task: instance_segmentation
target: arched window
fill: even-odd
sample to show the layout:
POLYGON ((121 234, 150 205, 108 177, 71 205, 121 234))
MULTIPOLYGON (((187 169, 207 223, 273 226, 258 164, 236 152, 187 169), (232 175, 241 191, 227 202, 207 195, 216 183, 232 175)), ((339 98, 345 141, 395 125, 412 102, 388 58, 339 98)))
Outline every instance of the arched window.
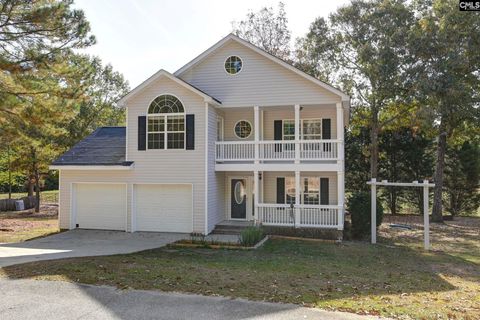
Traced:
POLYGON ((185 117, 183 104, 181 103, 179 99, 171 95, 161 95, 153 100, 148 109, 148 113, 147 117, 148 121, 148 134, 147 141, 148 149, 184 149, 185 143, 185 117))

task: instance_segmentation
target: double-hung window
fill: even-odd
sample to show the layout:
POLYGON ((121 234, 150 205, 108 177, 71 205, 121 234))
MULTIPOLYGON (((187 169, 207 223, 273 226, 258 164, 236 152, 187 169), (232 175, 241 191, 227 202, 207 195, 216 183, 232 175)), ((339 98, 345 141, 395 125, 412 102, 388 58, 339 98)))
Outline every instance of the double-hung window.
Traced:
POLYGON ((148 128, 147 141, 148 149, 184 149, 185 145, 185 117, 184 108, 179 99, 171 95, 162 95, 153 100, 148 109, 148 128))
MULTIPOLYGON (((304 140, 322 140, 322 119, 300 119, 300 138, 304 140)), ((283 140, 295 140, 295 121, 291 119, 283 120, 283 140)))
MULTIPOLYGON (((320 205, 320 177, 302 177, 301 182, 301 203, 309 205, 320 205)), ((285 204, 295 204, 295 177, 285 177, 285 204)))

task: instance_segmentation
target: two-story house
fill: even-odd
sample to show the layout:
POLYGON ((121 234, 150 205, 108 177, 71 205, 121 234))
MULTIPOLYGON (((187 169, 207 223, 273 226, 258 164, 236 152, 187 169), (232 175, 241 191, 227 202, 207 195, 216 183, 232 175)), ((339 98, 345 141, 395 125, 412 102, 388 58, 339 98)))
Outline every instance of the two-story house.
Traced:
POLYGON ((349 96, 335 88, 310 76, 231 33, 173 74, 160 70, 120 100, 120 104, 126 107, 126 127, 104 127, 97 130, 55 161, 50 168, 60 170, 59 224, 62 229, 82 228, 134 231, 184 232, 211 233, 217 224, 227 221, 250 221, 272 226, 292 226, 302 228, 316 228, 343 229, 344 215, 344 128, 349 116, 349 96))

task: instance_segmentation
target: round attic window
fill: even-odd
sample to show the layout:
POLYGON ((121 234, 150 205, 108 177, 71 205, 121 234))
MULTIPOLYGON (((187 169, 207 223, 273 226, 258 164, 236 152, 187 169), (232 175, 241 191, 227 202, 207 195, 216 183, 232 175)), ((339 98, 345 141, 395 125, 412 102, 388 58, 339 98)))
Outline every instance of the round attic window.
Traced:
POLYGON ((241 58, 237 56, 231 56, 227 58, 225 62, 225 68, 226 72, 232 75, 234 75, 240 72, 242 69, 243 64, 241 58))

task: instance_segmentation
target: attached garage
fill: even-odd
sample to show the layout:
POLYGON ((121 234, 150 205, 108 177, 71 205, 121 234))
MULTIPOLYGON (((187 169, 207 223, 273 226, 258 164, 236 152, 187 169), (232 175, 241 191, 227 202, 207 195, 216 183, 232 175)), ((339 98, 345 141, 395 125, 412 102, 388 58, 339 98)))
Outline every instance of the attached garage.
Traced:
POLYGON ((138 184, 134 186, 134 207, 135 231, 173 232, 189 233, 193 231, 192 198, 192 184, 138 184))
POLYGON ((73 187, 73 204, 74 216, 76 227, 86 229, 120 230, 125 231, 126 229, 127 211, 126 196, 126 184, 115 184, 75 183, 73 187))

